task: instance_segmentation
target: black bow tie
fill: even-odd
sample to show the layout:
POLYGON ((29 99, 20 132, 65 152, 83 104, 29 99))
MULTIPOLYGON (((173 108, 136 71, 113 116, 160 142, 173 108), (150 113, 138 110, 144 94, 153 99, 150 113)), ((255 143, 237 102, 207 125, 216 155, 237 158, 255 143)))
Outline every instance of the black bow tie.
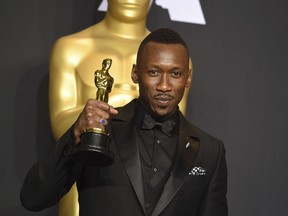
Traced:
POLYGON ((150 115, 146 114, 145 114, 143 123, 142 125, 142 129, 151 129, 155 127, 159 127, 162 131, 164 133, 169 136, 173 135, 172 134, 173 129, 176 124, 174 121, 170 120, 169 120, 162 122, 158 122, 153 119, 150 115))

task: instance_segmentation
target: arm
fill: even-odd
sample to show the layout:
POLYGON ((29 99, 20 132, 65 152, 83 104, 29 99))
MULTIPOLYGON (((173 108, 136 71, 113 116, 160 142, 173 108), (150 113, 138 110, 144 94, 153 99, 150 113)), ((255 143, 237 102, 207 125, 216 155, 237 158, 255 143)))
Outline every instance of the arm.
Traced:
POLYGON ((26 209, 33 211, 39 211, 55 204, 69 191, 71 187, 81 174, 82 166, 70 158, 74 149, 79 142, 81 133, 85 129, 94 127, 103 129, 108 123, 108 119, 110 118, 110 114, 114 115, 118 113, 115 109, 108 105, 107 103, 91 99, 87 101, 86 105, 75 123, 59 140, 42 160, 35 164, 28 172, 21 190, 20 197, 22 204, 26 209), (100 123, 100 119, 106 119, 105 123, 100 123))
POLYGON ((21 189, 20 198, 23 206, 27 209, 33 211, 39 211, 43 209, 47 208, 57 203, 64 194, 70 189, 72 185, 77 179, 80 175, 82 167, 78 164, 71 160, 70 156, 73 150, 75 143, 75 139, 71 129, 64 134, 43 159, 31 167, 26 177, 21 189))
POLYGON ((73 39, 66 37, 58 40, 53 47, 50 59, 49 86, 49 99, 50 117, 52 130, 55 140, 59 139, 48 154, 42 160, 37 163, 29 170, 22 187, 20 197, 22 203, 24 207, 30 210, 37 211, 51 206, 58 202, 61 197, 66 193, 79 175, 74 173, 78 169, 73 161, 70 160, 69 154, 69 149, 75 144, 75 140, 72 128, 64 134, 64 133, 76 120, 84 105, 80 104, 77 104, 77 96, 75 70, 76 66, 79 62, 81 57, 73 52, 74 43, 73 39))
POLYGON ((200 216, 226 216, 228 215, 228 211, 226 195, 227 191, 227 168, 225 156, 225 149, 223 143, 221 142, 219 146, 219 154, 217 166, 213 176, 209 184, 206 195, 200 209, 200 216))

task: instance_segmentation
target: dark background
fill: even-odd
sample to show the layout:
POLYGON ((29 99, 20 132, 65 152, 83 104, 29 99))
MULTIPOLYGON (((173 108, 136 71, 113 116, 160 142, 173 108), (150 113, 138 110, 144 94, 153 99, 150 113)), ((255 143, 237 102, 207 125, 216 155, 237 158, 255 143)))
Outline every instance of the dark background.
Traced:
MULTIPOLYGON (((180 33, 188 43, 194 65, 194 75, 188 103, 187 116, 192 122, 213 135, 223 140, 226 147, 229 172, 229 189, 228 193, 230 216, 286 216, 288 211, 288 167, 288 132, 288 28, 288 0, 221 0, 202 0, 201 3, 207 25, 190 24, 170 21, 168 11, 153 4, 149 14, 147 26, 151 30, 161 27, 171 27, 180 33)), ((21 205, 19 199, 19 190, 28 168, 47 151, 52 141, 48 113, 48 62, 52 45, 59 37, 79 31, 101 20, 105 13, 96 11, 101 0, 0 0, 0 96, 1 102, 0 111, 1 115, 0 128, 0 216, 24 216, 28 215, 47 216, 57 215, 57 206, 38 213, 27 212, 21 205)))

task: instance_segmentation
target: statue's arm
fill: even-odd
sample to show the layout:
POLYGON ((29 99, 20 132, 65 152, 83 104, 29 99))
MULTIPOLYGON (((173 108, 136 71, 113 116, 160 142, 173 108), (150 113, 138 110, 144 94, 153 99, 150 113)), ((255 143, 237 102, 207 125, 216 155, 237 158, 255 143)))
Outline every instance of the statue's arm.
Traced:
POLYGON ((79 64, 80 59, 73 51, 73 41, 71 42, 74 39, 60 38, 55 44, 52 50, 50 60, 49 83, 49 100, 50 116, 52 131, 55 139, 57 140, 76 120, 78 116, 83 108, 83 105, 77 105, 77 94, 76 77, 75 73, 77 64, 79 64))

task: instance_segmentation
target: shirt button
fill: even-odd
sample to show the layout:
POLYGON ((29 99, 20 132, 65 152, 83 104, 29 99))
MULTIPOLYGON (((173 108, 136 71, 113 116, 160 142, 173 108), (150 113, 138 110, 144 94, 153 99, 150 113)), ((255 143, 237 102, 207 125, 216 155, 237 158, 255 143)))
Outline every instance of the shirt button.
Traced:
POLYGON ((155 166, 153 169, 154 172, 157 172, 158 170, 155 166))
POLYGON ((157 144, 160 144, 161 143, 159 139, 156 140, 157 144))
POLYGON ((145 208, 149 208, 150 207, 150 203, 146 202, 145 204, 145 208))

